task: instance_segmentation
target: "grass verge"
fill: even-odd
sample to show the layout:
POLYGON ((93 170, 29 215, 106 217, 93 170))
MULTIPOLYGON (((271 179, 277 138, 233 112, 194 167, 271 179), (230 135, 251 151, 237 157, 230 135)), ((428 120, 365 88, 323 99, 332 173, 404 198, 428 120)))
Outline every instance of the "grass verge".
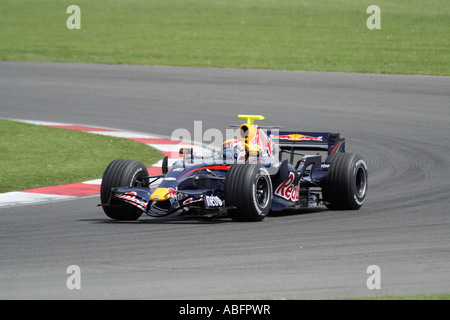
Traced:
POLYGON ((354 298, 350 298, 347 300, 450 300, 450 293, 445 293, 447 294, 427 294, 415 295, 393 296, 382 296, 370 297, 354 298))
POLYGON ((1 0, 0 5, 0 60, 14 60, 161 65, 239 68, 250 68, 380 73, 450 75, 450 7, 447 0, 422 1, 358 0, 175 0, 166 1, 146 0, 105 0, 101 1, 77 0, 76 4, 81 8, 81 30, 70 30, 65 26, 69 16, 66 12, 68 6, 75 3, 71 0, 1 0), (367 8, 375 3, 381 10, 381 30, 369 30, 365 24, 371 14, 366 12, 367 8))
POLYGON ((0 176, 0 193, 49 186, 73 183, 101 178, 106 167, 112 160, 120 158, 137 160, 149 166, 155 163, 163 157, 160 151, 132 140, 105 136, 70 130, 66 130, 0 119, 0 153, 1 157, 0 176))

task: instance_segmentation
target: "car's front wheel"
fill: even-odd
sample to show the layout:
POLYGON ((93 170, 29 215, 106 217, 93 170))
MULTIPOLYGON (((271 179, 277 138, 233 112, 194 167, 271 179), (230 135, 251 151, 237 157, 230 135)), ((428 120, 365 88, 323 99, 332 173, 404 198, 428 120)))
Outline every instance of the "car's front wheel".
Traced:
POLYGON ((101 185, 100 197, 104 212, 110 218, 118 220, 137 220, 141 215, 143 211, 136 207, 120 201, 112 199, 112 188, 121 187, 137 187, 142 186, 144 182, 141 178, 148 176, 148 172, 145 166, 141 163, 137 161, 120 159, 111 162, 104 172, 101 185))
POLYGON ((228 211, 231 218, 235 221, 261 221, 266 217, 270 210, 273 196, 272 185, 270 176, 266 168, 260 164, 233 164, 229 170, 225 182, 225 200, 226 206, 232 206, 236 208, 228 211))

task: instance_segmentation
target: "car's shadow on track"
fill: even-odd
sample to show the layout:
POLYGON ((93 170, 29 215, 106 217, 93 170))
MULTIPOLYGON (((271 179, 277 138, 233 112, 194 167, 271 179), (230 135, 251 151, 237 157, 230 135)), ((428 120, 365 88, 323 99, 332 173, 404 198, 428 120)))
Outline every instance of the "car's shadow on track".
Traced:
POLYGON ((77 221, 83 221, 101 224, 213 224, 228 223, 233 221, 229 218, 190 218, 179 216, 174 216, 157 218, 153 217, 142 216, 138 220, 132 221, 120 221, 111 219, 106 217, 103 219, 81 219, 77 221))
MULTIPOLYGON (((191 224, 214 224, 233 223, 230 217, 215 217, 211 218, 205 217, 188 217, 176 215, 158 218, 143 215, 138 220, 132 221, 119 221, 108 218, 82 219, 77 221, 82 221, 103 224, 173 224, 184 224, 182 225, 191 224)), ((290 209, 274 212, 270 212, 265 220, 270 219, 276 219, 291 216, 299 216, 315 214, 330 211, 324 207, 318 207, 316 208, 290 209)), ((254 222, 238 222, 241 223, 256 223, 254 222)))
POLYGON ((322 212, 326 212, 331 211, 325 207, 315 207, 313 208, 293 209, 287 209, 280 211, 271 211, 268 215, 268 217, 274 217, 272 218, 291 216, 308 215, 322 212))

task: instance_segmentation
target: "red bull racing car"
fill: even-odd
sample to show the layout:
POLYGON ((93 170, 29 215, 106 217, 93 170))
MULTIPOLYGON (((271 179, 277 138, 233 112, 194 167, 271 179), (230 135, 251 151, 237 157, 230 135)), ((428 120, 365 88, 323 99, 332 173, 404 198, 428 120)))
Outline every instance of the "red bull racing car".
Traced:
POLYGON ((213 154, 206 159, 195 156, 192 148, 180 148, 181 159, 168 168, 167 157, 163 159, 162 174, 150 177, 146 168, 141 162, 123 159, 115 160, 109 164, 104 173, 101 186, 101 206, 108 217, 118 220, 136 220, 144 213, 152 217, 162 217, 176 213, 190 217, 219 217, 228 216, 235 221, 261 221, 271 212, 292 208, 305 208, 324 205, 330 209, 345 210, 355 210, 360 208, 366 199, 368 175, 366 162, 359 154, 345 153, 345 139, 338 133, 314 132, 280 131, 280 127, 257 126, 254 120, 263 120, 264 116, 254 115, 239 115, 238 118, 248 120, 239 126, 238 137, 225 141, 222 150, 213 154), (156 182, 160 182, 156 188, 152 187, 156 182))

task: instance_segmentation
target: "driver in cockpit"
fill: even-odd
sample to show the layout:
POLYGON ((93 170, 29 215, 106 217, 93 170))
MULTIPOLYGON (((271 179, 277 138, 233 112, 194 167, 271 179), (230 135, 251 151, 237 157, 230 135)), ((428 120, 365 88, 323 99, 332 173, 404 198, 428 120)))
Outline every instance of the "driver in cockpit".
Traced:
POLYGON ((241 140, 237 139, 227 139, 223 144, 223 150, 222 155, 224 160, 228 163, 243 163, 248 162, 261 163, 267 166, 269 165, 273 165, 277 163, 273 158, 263 152, 262 148, 256 145, 252 146, 252 150, 246 152, 245 145, 241 140))
POLYGON ((236 162, 240 163, 244 163, 245 161, 246 152, 245 147, 243 142, 237 139, 227 139, 223 144, 223 159, 229 162, 235 163, 236 162))

